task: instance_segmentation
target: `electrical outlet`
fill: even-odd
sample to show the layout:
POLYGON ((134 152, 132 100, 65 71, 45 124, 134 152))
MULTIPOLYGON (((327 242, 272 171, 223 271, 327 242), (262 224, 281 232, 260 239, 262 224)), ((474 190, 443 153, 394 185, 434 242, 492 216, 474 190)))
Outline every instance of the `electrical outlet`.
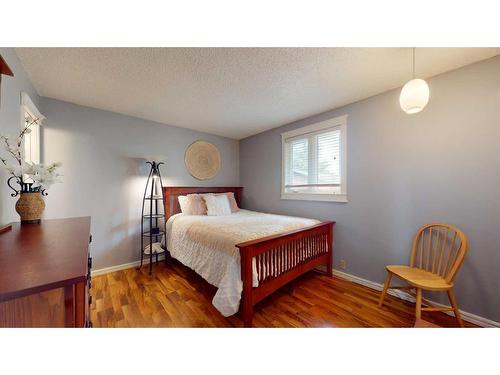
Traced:
POLYGON ((341 259, 340 262, 340 269, 345 270, 346 268, 346 261, 343 259, 341 259))

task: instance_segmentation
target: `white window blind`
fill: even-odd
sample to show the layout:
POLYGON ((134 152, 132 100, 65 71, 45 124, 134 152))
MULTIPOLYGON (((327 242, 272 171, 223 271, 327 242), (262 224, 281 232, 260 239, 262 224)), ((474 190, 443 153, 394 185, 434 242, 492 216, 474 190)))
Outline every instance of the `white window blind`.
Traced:
POLYGON ((328 196, 346 196, 345 187, 345 117, 344 124, 328 121, 282 134, 283 154, 283 176, 282 197, 286 199, 316 199, 321 196, 320 200, 340 200, 335 198, 328 199, 328 196))

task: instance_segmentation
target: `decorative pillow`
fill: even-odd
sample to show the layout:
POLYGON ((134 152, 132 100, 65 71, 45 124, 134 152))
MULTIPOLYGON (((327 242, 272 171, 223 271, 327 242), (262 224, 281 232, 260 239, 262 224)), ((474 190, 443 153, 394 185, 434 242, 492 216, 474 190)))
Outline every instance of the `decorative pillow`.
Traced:
POLYGON ((231 208, 227 194, 214 195, 216 194, 204 194, 203 197, 206 203, 207 209, 207 215, 212 216, 216 216, 231 215, 231 208))
POLYGON ((235 199, 234 193, 232 192, 225 192, 227 193, 215 194, 218 195, 227 195, 232 213, 238 212, 240 210, 235 199))
POLYGON ((204 200, 200 195, 196 194, 190 194, 186 196, 179 196, 178 199, 180 206, 182 214, 183 213, 191 215, 207 215, 207 207, 204 200))
POLYGON ((199 194, 189 194, 187 195, 188 199, 193 201, 193 214, 200 215, 207 215, 207 207, 205 201, 201 195, 199 194))

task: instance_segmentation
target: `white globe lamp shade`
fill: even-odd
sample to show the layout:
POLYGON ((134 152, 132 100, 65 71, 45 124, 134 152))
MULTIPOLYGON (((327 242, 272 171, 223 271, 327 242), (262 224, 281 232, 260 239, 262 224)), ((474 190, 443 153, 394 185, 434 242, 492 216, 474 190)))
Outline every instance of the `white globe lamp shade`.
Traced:
POLYGON ((403 111, 404 111, 408 114, 412 114, 417 113, 423 110, 427 104, 429 100, 429 88, 425 80, 419 79, 412 79, 404 85, 401 91, 400 96, 400 105, 403 111))

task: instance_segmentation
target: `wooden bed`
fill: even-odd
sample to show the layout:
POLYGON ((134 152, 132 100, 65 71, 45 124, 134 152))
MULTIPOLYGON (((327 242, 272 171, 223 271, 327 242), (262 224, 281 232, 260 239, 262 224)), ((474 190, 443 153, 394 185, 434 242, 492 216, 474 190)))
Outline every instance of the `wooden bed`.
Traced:
MULTIPOLYGON (((236 244, 240 251, 241 263, 241 273, 243 285, 242 300, 240 304, 240 309, 245 327, 252 327, 253 306, 266 297, 299 276, 321 265, 326 265, 328 275, 332 276, 333 244, 333 227, 336 222, 328 221, 302 229, 291 231, 254 240, 236 244), (258 276, 258 287, 252 287, 252 281, 253 272, 252 267, 254 257, 258 276), (273 272, 262 272, 267 269, 273 269, 273 272)), ((212 193, 233 192, 239 208, 241 207, 242 193, 243 187, 163 187, 166 220, 173 215, 181 212, 178 200, 178 195, 212 193)))

